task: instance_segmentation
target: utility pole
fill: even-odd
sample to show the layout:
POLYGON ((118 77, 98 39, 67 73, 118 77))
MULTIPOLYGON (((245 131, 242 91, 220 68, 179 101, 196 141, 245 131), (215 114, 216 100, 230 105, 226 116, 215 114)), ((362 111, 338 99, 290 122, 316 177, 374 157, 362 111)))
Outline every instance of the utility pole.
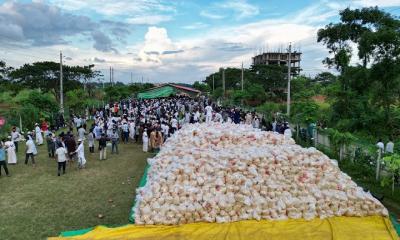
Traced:
POLYGON ((115 84, 114 75, 114 69, 112 66, 112 86, 116 85, 115 84))
POLYGON ((243 92, 244 88, 244 74, 243 63, 242 61, 241 74, 241 89, 243 92))
POLYGON ((63 92, 63 76, 62 59, 62 53, 60 50, 60 112, 64 118, 64 109, 63 92))
POLYGON ((130 75, 131 79, 131 84, 133 84, 133 76, 131 71, 130 75))
POLYGON ((212 76, 212 85, 213 87, 212 88, 214 93, 215 88, 215 85, 214 74, 212 76))
POLYGON ((112 67, 110 67, 110 87, 112 84, 112 67))
POLYGON ((225 70, 223 67, 222 72, 223 89, 223 98, 225 98, 225 70))
POLYGON ((287 95, 287 115, 290 116, 290 111, 291 95, 291 91, 290 93, 291 88, 290 84, 291 80, 291 43, 289 43, 288 54, 288 64, 287 62, 288 70, 288 78, 287 95))

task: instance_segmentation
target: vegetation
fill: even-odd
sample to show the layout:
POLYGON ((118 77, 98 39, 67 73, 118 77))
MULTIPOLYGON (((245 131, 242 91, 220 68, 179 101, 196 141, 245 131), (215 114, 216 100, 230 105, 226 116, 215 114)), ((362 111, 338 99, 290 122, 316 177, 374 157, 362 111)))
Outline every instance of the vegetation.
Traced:
MULTIPOLYGON (((5 137, 9 132, 12 125, 18 126, 22 123, 23 131, 32 130, 34 124, 39 122, 44 119, 53 124, 59 113, 60 91, 60 67, 59 63, 51 62, 37 62, 30 64, 26 64, 16 69, 7 66, 5 62, 0 61, 0 115, 6 117, 6 125, 0 128, 0 137, 5 137)), ((128 85, 118 82, 112 85, 108 83, 101 83, 101 75, 99 71, 94 70, 94 65, 82 66, 73 66, 63 65, 64 108, 66 109, 66 118, 71 113, 80 114, 84 114, 88 109, 100 107, 107 103, 126 98, 146 89, 153 87, 153 85, 148 83, 144 84, 132 84, 128 85)))
POLYGON ((390 155, 383 158, 383 159, 387 169, 390 171, 391 176, 386 178, 382 179, 383 186, 385 186, 386 179, 390 179, 392 191, 392 195, 394 194, 395 188, 395 179, 400 173, 400 155, 398 154, 392 154, 390 155))
MULTIPOLYGON (((340 12, 340 21, 336 23, 331 23, 318 31, 318 41, 322 43, 328 48, 330 55, 323 62, 330 68, 334 68, 336 75, 329 72, 322 72, 313 77, 299 76, 291 79, 292 109, 291 120, 298 123, 323 122, 324 125, 342 132, 349 132, 361 137, 367 137, 371 142, 379 138, 398 137, 400 133, 400 109, 399 105, 400 79, 400 20, 394 16, 376 8, 346 9, 340 12), (353 50, 358 50, 355 57, 353 50)), ((242 70, 235 68, 225 68, 225 96, 223 96, 222 70, 208 76, 204 82, 210 90, 213 97, 229 99, 229 103, 241 103, 253 106, 271 106, 286 102, 287 76, 287 67, 280 65, 256 65, 243 70, 244 84, 244 90, 242 91, 241 78, 242 70)))

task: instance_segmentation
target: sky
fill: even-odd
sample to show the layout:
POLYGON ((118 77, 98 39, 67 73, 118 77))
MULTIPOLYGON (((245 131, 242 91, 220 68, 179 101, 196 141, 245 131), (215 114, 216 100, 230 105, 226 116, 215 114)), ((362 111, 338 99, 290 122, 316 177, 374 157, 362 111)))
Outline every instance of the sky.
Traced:
POLYGON ((0 59, 14 67, 38 61, 59 61, 59 52, 63 52, 63 63, 69 65, 93 65, 104 74, 104 82, 109 80, 109 68, 114 67, 114 79, 125 83, 142 81, 153 83, 173 82, 190 83, 203 80, 210 74, 222 67, 240 67, 242 62, 246 68, 251 65, 253 56, 263 51, 285 51, 291 42, 294 50, 302 52, 302 74, 312 76, 327 69, 321 62, 329 54, 325 47, 316 41, 317 31, 329 23, 339 21, 338 12, 346 7, 357 8, 375 6, 382 8, 394 15, 400 15, 400 0, 217 0, 48 0, 18 1, 0 0, 0 59))

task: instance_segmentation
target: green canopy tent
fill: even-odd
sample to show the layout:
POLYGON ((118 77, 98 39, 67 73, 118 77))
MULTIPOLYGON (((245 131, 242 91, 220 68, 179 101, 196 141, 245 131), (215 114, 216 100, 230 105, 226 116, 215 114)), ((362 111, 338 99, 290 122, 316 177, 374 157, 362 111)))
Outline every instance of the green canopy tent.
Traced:
POLYGON ((162 86, 164 87, 157 88, 144 92, 139 93, 137 96, 137 98, 141 99, 145 99, 158 98, 168 97, 175 94, 176 92, 175 88, 174 88, 170 86, 162 86))

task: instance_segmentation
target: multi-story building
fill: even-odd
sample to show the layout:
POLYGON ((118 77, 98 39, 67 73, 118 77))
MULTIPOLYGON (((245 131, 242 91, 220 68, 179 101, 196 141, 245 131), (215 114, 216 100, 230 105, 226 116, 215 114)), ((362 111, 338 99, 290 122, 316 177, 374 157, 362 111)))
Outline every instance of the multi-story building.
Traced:
MULTIPOLYGON (((286 66, 288 62, 289 53, 275 52, 267 52, 255 56, 251 59, 253 59, 253 65, 257 65, 261 64, 266 65, 282 65, 286 66)), ((297 52, 296 51, 291 53, 290 61, 291 65, 291 70, 292 76, 298 76, 301 70, 300 66, 301 58, 301 54, 303 53, 297 52)))

